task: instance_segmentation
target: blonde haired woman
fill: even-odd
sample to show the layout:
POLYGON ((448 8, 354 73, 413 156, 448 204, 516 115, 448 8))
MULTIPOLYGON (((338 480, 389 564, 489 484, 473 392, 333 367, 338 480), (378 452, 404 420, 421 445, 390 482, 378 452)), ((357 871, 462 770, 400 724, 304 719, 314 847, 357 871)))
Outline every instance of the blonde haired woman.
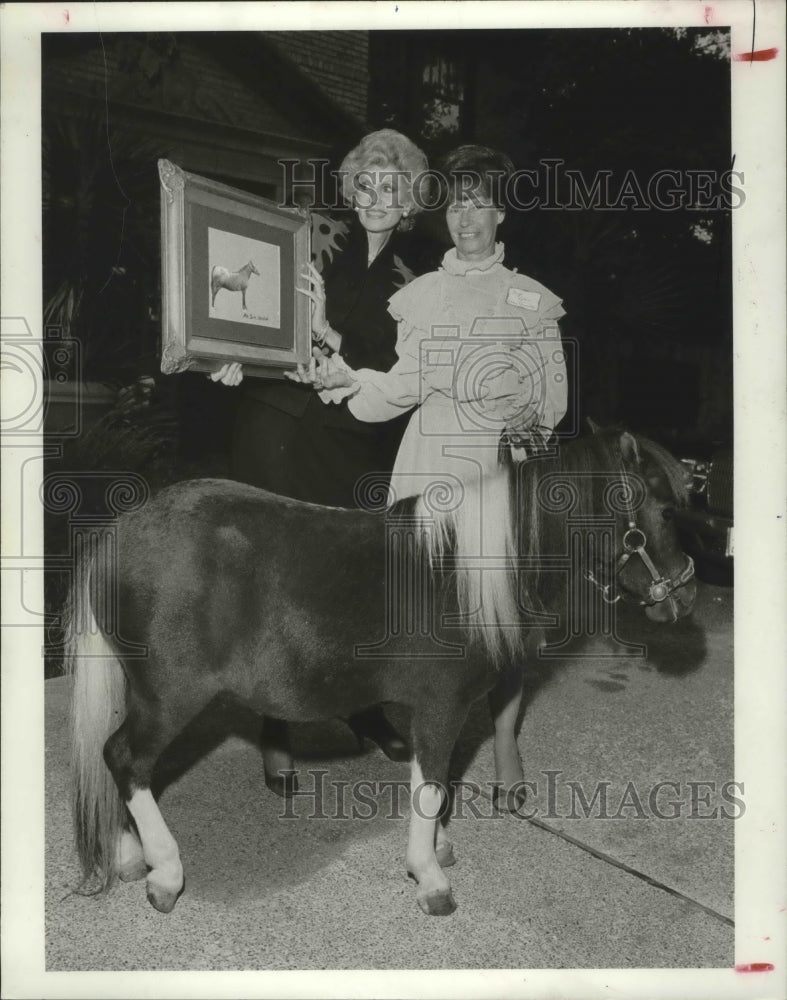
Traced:
MULTIPOLYGON (((341 358, 348 366, 386 372, 396 361, 396 323, 387 311, 388 300, 414 276, 404 263, 408 250, 398 234, 410 228, 419 208, 417 194, 419 180, 427 171, 426 155, 407 137, 389 128, 368 134, 345 157, 339 169, 343 196, 356 215, 344 246, 321 276, 312 265, 309 275, 310 289, 301 289, 312 299, 312 334, 315 344, 341 358)), ((354 507, 362 503, 356 485, 372 472, 378 482, 387 483, 408 418, 373 425, 355 417, 346 405, 326 407, 308 386, 248 378, 244 382, 235 425, 231 461, 231 477, 284 496, 329 506, 354 507)), ((348 720, 357 735, 373 738, 393 760, 407 757, 407 747, 378 708, 348 720)), ((288 789, 277 773, 292 769, 283 726, 270 720, 266 727, 266 782, 281 794, 288 789)), ((211 377, 228 385, 238 385, 244 379, 240 364, 225 366, 211 377)))

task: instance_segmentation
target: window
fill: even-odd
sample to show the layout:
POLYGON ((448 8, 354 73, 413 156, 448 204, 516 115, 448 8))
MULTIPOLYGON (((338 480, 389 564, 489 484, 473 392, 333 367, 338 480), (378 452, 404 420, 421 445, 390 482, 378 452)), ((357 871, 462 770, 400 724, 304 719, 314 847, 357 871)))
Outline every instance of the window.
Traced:
POLYGON ((462 60, 450 59, 442 55, 433 56, 423 65, 422 76, 422 97, 423 119, 422 133, 425 138, 437 138, 443 135, 456 134, 460 131, 462 113, 465 100, 464 67, 462 60))

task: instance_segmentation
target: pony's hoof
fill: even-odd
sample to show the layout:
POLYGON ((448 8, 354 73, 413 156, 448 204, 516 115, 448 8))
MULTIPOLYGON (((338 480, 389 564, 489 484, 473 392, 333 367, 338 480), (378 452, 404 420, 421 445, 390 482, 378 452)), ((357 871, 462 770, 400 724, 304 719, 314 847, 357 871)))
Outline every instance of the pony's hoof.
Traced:
POLYGON ((497 811, 518 814, 527 801, 527 795, 525 787, 520 787, 513 790, 504 790, 498 787, 494 789, 493 796, 493 806, 497 811))
POLYGON ((185 884, 181 877, 180 885, 177 889, 157 882, 152 871, 148 876, 146 887, 146 892, 148 900, 152 906, 160 912, 164 913, 168 913, 172 911, 184 889, 185 884))
POLYGON ((450 843, 441 843, 436 846, 435 853, 437 861, 441 868, 451 867, 456 864, 456 857, 453 850, 453 845, 450 843))
POLYGON ((129 862, 118 869, 118 876, 121 881, 126 882, 133 882, 138 881, 146 877, 148 873, 148 867, 142 858, 129 862))
POLYGON ((457 906, 450 889, 446 890, 436 890, 417 896, 417 901, 419 906, 424 913, 431 916, 447 916, 451 914, 456 910, 457 906))
POLYGON ((299 787, 297 775, 296 771, 286 772, 284 775, 280 774, 272 774, 265 770, 265 781, 266 785, 273 793, 282 798, 289 799, 297 794, 299 787))

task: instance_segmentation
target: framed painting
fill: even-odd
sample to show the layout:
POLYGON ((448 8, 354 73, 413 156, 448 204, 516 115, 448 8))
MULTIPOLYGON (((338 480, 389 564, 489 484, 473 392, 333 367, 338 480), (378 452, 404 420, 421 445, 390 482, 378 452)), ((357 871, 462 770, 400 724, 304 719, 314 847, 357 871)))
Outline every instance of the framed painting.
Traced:
POLYGON ((162 373, 171 374, 188 370, 212 372, 228 362, 241 362, 245 375, 280 379, 299 362, 308 363, 311 347, 310 300, 296 291, 296 282, 310 259, 310 223, 308 214, 299 209, 283 208, 265 199, 185 171, 166 159, 158 160, 161 195, 162 310, 162 373))

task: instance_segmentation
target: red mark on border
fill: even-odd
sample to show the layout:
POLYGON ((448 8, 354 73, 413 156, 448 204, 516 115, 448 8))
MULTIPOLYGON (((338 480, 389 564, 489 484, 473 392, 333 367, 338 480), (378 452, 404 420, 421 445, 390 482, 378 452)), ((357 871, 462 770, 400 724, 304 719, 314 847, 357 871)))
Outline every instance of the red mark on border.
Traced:
POLYGON ((704 9, 704 19, 706 24, 710 24, 713 16, 713 8, 710 6, 706 6, 704 9))
POLYGON ((66 24, 69 24, 70 20, 70 14, 68 10, 65 10, 63 13, 64 20, 66 24))
POLYGON ((734 56, 735 61, 758 62, 770 61, 778 56, 778 47, 771 48, 741 53, 734 56))
POLYGON ((735 971, 739 973, 760 972, 765 972, 774 971, 774 964, 767 962, 761 962, 757 963, 739 964, 735 966, 735 971))

